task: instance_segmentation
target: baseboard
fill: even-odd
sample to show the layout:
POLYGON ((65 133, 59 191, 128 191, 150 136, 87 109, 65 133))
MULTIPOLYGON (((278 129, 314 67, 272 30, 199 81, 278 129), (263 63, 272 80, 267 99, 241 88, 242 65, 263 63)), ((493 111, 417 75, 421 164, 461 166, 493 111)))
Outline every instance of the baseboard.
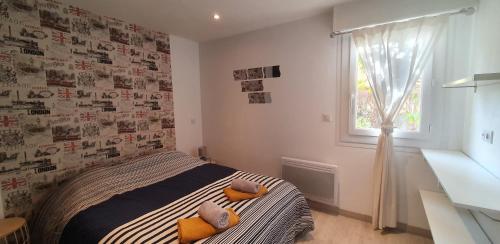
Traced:
POLYGON ((308 204, 312 209, 326 213, 337 215, 339 214, 338 207, 333 206, 318 202, 307 199, 308 204))
MULTIPOLYGON (((340 215, 351 218, 371 223, 371 216, 350 211, 342 209, 322 203, 314 201, 307 199, 308 203, 311 208, 315 210, 330 214, 336 215, 340 215)), ((400 223, 399 221, 397 230, 401 231, 421 236, 426 237, 432 239, 432 236, 430 230, 414 226, 409 225, 405 223, 400 223)))
POLYGON ((402 230, 409 233, 425 237, 432 239, 432 235, 430 230, 419 227, 414 226, 399 222, 398 225, 398 229, 402 230))

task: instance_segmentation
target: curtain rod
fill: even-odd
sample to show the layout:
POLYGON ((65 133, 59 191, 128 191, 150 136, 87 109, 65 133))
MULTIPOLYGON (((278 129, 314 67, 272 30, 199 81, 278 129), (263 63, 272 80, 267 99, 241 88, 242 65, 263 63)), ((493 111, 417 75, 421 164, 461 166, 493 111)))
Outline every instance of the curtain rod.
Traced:
POLYGON ((463 8, 459 10, 455 10, 443 12, 435 14, 426 15, 417 17, 409 18, 401 20, 393 21, 386 22, 377 24, 359 27, 340 31, 335 31, 331 33, 330 32, 330 37, 333 38, 338 35, 346 34, 351 33, 356 30, 374 27, 392 23, 408 21, 425 17, 432 17, 444 15, 453 15, 460 14, 471 15, 475 12, 475 8, 473 7, 469 7, 467 8, 463 8))

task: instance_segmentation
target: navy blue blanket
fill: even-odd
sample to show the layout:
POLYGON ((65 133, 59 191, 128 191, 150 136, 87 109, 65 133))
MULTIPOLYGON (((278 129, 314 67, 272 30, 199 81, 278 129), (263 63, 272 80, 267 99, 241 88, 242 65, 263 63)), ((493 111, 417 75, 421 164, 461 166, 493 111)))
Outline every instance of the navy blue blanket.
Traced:
POLYGON ((213 164, 205 164, 154 184, 117 195, 101 203, 88 208, 74 216, 64 228, 60 241, 60 243, 98 243, 103 237, 116 228, 147 213, 162 207, 205 186, 230 175, 236 172, 234 169, 213 164))

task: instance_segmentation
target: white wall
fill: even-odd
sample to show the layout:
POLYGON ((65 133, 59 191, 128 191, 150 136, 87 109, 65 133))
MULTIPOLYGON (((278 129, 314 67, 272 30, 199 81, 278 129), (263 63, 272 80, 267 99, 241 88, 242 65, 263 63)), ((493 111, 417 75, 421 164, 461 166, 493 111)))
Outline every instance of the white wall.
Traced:
MULTIPOLYGON (((500 85, 484 87, 479 88, 477 93, 469 92, 467 104, 469 104, 467 125, 464 137, 464 151, 477 161, 482 164, 498 177, 500 176, 500 85), (495 130, 494 144, 489 144, 481 140, 481 134, 485 130, 495 130)), ((483 73, 500 72, 500 0, 482 0, 477 13, 474 29, 474 37, 472 57, 472 65, 474 73, 483 73)))
POLYGON ((187 39, 171 35, 170 37, 171 45, 172 75, 174 94, 174 108, 176 132, 176 144, 177 150, 185 152, 193 155, 197 155, 197 149, 202 143, 202 128, 200 84, 199 43, 187 39))
MULTIPOLYGON (((466 129, 464 132, 464 139, 463 150, 471 157, 481 164, 500 179, 500 85, 484 87, 479 88, 477 93, 469 92, 467 98, 466 104, 468 104, 467 111, 466 129), (495 132, 493 144, 489 144, 481 140, 481 134, 483 130, 492 130, 495 132)), ((473 35, 475 39, 473 42, 472 63, 473 71, 479 73, 500 72, 500 0, 481 0, 476 17, 473 35)), ((491 220, 480 213, 474 212, 476 218, 491 239, 493 243, 500 243, 500 224, 491 220)))
MULTIPOLYGON (((340 195, 339 208, 371 216, 372 182, 372 170, 375 150, 371 149, 338 146, 336 142, 337 124, 322 122, 320 114, 325 113, 336 115, 337 89, 335 78, 335 50, 334 41, 328 37, 332 27, 332 15, 326 14, 303 20, 240 35, 233 37, 201 44, 200 51, 203 124, 203 139, 208 148, 209 155, 222 163, 239 169, 275 176, 280 176, 280 156, 286 156, 337 164, 340 168, 340 195), (247 93, 242 93, 240 83, 233 80, 232 73, 234 69, 258 67, 269 65, 281 65, 282 78, 264 80, 264 90, 272 92, 272 104, 248 104, 247 93)), ((398 152, 397 155, 398 167, 399 209, 399 221, 418 227, 428 228, 422 205, 417 189, 437 190, 437 181, 419 153, 408 153, 398 152)), ((441 128, 437 139, 428 144, 429 147, 460 147, 462 124, 463 118, 458 114, 457 121, 452 125, 447 121, 443 121, 442 126, 436 125, 436 131, 441 128)), ((460 112, 460 106, 464 104, 458 100, 456 107, 438 99, 433 102, 433 114, 460 112)), ((439 89, 439 98, 460 96, 463 91, 439 89)))

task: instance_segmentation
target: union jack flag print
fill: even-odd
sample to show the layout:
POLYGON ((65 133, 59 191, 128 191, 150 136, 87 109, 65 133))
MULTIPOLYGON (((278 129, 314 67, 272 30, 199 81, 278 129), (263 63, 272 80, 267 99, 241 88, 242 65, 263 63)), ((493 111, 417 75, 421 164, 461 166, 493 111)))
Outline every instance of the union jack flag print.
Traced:
POLYGON ((136 113, 136 117, 139 118, 143 118, 147 116, 147 112, 143 111, 137 111, 136 113))
POLYGON ((94 121, 95 121, 97 116, 96 117, 96 113, 92 112, 82 112, 84 113, 80 113, 80 119, 85 122, 94 121))
POLYGON ((122 55, 128 55, 129 49, 126 45, 118 45, 117 48, 117 52, 122 55))
POLYGON ((165 96, 165 100, 168 102, 172 100, 173 99, 173 95, 172 92, 166 92, 165 96))
POLYGON ((11 54, 4 52, 0 52, 0 61, 3 62, 11 62, 11 54))
POLYGON ((65 152, 73 153, 80 149, 80 145, 74 142, 66 142, 68 143, 64 143, 64 148, 65 152))
POLYGON ((74 91, 71 90, 67 88, 62 88, 64 89, 59 88, 58 91, 58 97, 61 98, 68 100, 74 97, 75 94, 74 91))
POLYGON ((76 68, 80 70, 90 70, 92 67, 92 61, 80 60, 76 60, 75 63, 76 68))
POLYGON ((86 10, 76 7, 72 6, 69 6, 69 10, 70 14, 74 15, 75 16, 82 17, 86 17, 88 13, 86 10))
POLYGON ((58 44, 63 45, 69 42, 70 38, 69 38, 67 33, 59 31, 52 31, 52 41, 58 44))
POLYGON ((160 58, 163 63, 169 63, 170 61, 170 55, 168 54, 161 54, 161 58, 160 58))
POLYGON ((6 191, 13 190, 17 189, 18 187, 22 187, 27 185, 27 182, 25 178, 18 177, 14 177, 3 181, 1 182, 2 186, 2 190, 6 191))
POLYGON ((8 128, 15 127, 18 125, 18 119, 13 116, 12 116, 5 115, 1 117, 0 123, 0 127, 8 128))
POLYGON ((132 143, 134 141, 135 137, 131 134, 127 134, 126 136, 125 134, 125 141, 128 143, 132 143))
POLYGON ((121 98, 124 100, 128 100, 126 101, 131 100, 129 99, 133 96, 132 95, 129 91, 130 90, 122 90, 121 93, 121 98))
POLYGON ((142 27, 135 24, 129 24, 128 29, 133 32, 137 32, 143 29, 142 27))
POLYGON ((143 68, 132 68, 132 74, 135 76, 143 76, 145 73, 145 69, 143 68))

